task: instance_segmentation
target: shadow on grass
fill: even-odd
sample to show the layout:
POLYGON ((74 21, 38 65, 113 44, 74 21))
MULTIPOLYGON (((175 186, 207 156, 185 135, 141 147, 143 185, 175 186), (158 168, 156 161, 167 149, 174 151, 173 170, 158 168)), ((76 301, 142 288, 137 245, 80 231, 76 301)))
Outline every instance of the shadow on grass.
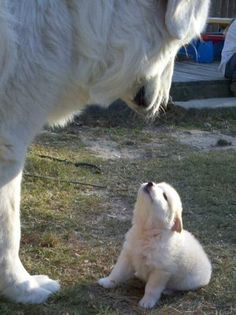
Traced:
MULTIPOLYGON (((145 314, 146 310, 138 306, 139 300, 143 297, 144 291, 144 283, 137 279, 133 279, 114 289, 105 289, 101 287, 96 283, 80 284, 65 290, 63 296, 58 295, 56 302, 61 305, 66 304, 70 305, 70 308, 76 307, 77 312, 82 315, 105 314, 109 315, 112 314, 145 314)), ((177 292, 172 296, 162 295, 161 299, 154 309, 156 311, 166 305, 176 302, 187 294, 186 292, 177 292)))
MULTIPOLYGON (((158 117, 153 122, 145 120, 142 116, 134 112, 121 100, 117 100, 107 108, 96 105, 88 106, 85 111, 75 118, 75 123, 71 125, 72 130, 79 125, 107 127, 107 128, 114 127, 125 127, 134 128, 148 126, 146 125, 160 126, 173 124, 183 126, 189 125, 199 127, 204 127, 204 129, 218 128, 227 129, 229 124, 235 124, 236 118, 236 107, 209 109, 191 109, 187 110, 173 104, 168 104, 166 110, 159 113, 158 117)), ((234 129, 236 131, 236 125, 234 129)))

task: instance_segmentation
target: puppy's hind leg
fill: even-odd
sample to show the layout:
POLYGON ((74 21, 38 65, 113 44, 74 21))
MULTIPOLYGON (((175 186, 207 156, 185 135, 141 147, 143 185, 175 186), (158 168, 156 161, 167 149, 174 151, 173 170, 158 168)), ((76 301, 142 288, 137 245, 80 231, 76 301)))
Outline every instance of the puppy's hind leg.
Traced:
POLYGON ((144 297, 140 300, 139 305, 142 307, 147 308, 151 308, 155 306, 155 305, 158 301, 159 300, 162 293, 165 288, 170 276, 169 273, 165 272, 161 270, 155 270, 155 271, 151 273, 145 287, 145 292, 144 297))
POLYGON ((112 288, 116 287, 119 283, 123 282, 133 277, 135 272, 133 266, 132 266, 130 258, 126 250, 123 249, 120 255, 114 268, 109 276, 104 278, 101 278, 98 282, 100 285, 106 288, 112 288))

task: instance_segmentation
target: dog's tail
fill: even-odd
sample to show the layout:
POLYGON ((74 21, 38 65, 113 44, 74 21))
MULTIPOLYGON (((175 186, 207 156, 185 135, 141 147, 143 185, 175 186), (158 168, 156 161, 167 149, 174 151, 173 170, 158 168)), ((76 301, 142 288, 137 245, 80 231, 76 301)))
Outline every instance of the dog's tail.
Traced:
POLYGON ((16 63, 17 57, 16 38, 14 30, 14 20, 9 11, 7 7, 7 1, 1 0, 0 3, 0 92, 7 81, 14 68, 16 63))

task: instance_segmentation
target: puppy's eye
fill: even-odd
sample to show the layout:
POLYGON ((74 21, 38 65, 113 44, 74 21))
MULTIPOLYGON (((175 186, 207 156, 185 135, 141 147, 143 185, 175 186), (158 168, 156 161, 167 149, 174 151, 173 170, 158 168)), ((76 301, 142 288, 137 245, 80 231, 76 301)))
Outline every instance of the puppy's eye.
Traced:
POLYGON ((163 196, 166 201, 168 201, 167 196, 165 192, 163 192, 163 196))

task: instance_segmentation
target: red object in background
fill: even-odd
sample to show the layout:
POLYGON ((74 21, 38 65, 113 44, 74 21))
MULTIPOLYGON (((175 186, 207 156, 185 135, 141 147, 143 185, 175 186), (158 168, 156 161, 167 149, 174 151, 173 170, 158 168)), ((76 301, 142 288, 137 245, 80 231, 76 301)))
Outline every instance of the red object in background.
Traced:
POLYGON ((212 41, 214 43, 224 41, 224 35, 222 34, 202 34, 201 37, 203 41, 212 41))

